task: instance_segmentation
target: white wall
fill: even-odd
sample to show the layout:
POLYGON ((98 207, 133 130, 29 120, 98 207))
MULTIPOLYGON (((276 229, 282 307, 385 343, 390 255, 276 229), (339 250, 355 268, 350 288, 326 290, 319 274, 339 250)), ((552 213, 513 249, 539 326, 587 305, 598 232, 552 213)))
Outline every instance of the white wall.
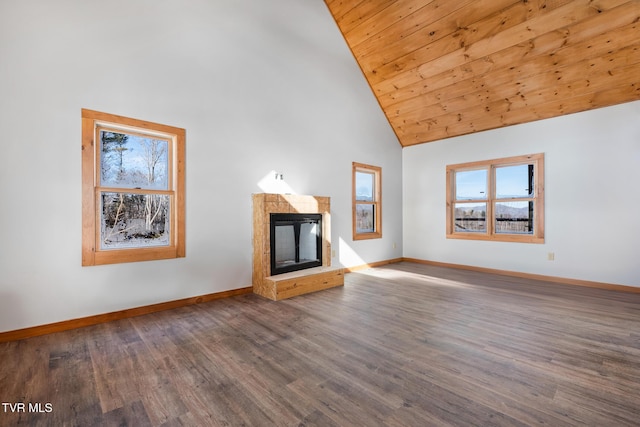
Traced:
POLYGON ((640 101, 601 109, 449 139, 403 149, 404 237, 403 256, 427 260, 640 287, 640 201, 638 186, 640 182, 640 101), (445 165, 487 159, 491 159, 539 152, 545 153, 545 244, 533 244, 458 240, 445 238, 445 165), (547 261, 548 252, 555 252, 555 261, 547 261))
POLYGON ((272 171, 279 171, 294 193, 332 197, 334 263, 348 266, 400 257, 402 241, 401 149, 323 1, 264 0, 113 0, 94 2, 78 0, 0 0, 0 263, 0 332, 242 287, 251 286, 251 194, 270 190, 272 171), (187 132, 187 257, 183 259, 81 268, 81 120, 81 107, 186 128, 187 132), (383 239, 356 243, 351 241, 351 161, 367 163, 383 167, 383 239))

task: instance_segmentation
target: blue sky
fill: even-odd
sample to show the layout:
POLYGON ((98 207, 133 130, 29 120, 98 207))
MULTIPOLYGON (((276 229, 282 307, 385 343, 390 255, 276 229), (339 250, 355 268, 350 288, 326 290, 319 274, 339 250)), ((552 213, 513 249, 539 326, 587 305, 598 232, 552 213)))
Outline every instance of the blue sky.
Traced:
POLYGON ((373 173, 361 172, 357 171, 355 175, 356 196, 358 200, 373 200, 373 192, 374 180, 375 176, 373 173))
POLYGON ((167 155, 168 147, 168 142, 164 140, 160 139, 145 138, 140 136, 129 134, 126 142, 123 146, 122 167, 126 174, 116 181, 119 167, 119 157, 117 153, 110 153, 110 161, 105 164, 103 158, 102 167, 106 172, 102 178, 102 185, 117 187, 140 187, 144 185, 144 188, 163 189, 167 189, 167 179, 168 159, 167 155), (148 174, 146 157, 143 145, 151 141, 158 141, 163 143, 162 148, 165 152, 156 166, 155 171, 156 180, 155 185, 150 185, 140 183, 140 176, 147 177, 148 174))
MULTIPOLYGON (((528 165, 524 164, 522 165, 508 166, 496 168, 496 193, 498 198, 511 197, 528 197, 528 165)), ((456 172, 456 197, 458 200, 469 199, 482 199, 486 198, 487 192, 487 183, 488 169, 482 169, 480 170, 462 171, 456 172)))

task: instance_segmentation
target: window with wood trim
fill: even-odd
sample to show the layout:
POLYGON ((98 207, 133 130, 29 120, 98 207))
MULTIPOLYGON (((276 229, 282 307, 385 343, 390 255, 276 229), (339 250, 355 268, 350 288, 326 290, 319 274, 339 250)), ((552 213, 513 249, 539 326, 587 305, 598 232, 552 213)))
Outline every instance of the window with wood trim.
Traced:
POLYGON ((379 167, 354 162, 352 168, 352 187, 353 201, 352 205, 353 225, 353 239, 355 240, 379 238, 382 237, 381 205, 381 168, 379 167))
POLYGON ((82 217, 82 266, 176 258, 185 256, 185 139, 186 133, 184 129, 83 109, 82 114, 82 217))
POLYGON ((453 165, 447 166, 446 234, 448 238, 536 243, 544 243, 544 154, 534 154, 521 156, 453 165))

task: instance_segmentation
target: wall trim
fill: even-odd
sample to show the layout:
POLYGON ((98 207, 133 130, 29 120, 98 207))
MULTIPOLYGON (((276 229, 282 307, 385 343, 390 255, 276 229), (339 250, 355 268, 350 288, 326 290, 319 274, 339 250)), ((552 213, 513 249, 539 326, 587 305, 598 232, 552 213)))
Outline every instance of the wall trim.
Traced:
POLYGON ((436 266, 481 272, 507 276, 531 279, 564 284, 578 286, 633 293, 640 293, 640 287, 599 282, 577 279, 520 272, 457 264, 418 259, 404 257, 403 261, 436 266))
POLYGON ((0 343, 20 340, 43 335, 75 329, 99 324, 153 313, 207 302, 224 298, 252 293, 252 287, 246 287, 237 289, 181 299, 107 313, 53 323, 16 330, 4 332, 0 332, 0 343))
MULTIPOLYGON (((248 294, 253 292, 253 286, 160 303, 75 319, 10 331, 0 333, 0 343, 25 339, 53 333, 60 332, 143 315, 207 302, 219 299, 248 294)), ((349 273, 371 268, 402 262, 407 262, 488 273, 506 276, 525 278, 578 286, 633 293, 640 293, 640 287, 599 282, 568 278, 504 270, 459 264, 440 262, 406 257, 402 257, 349 267, 345 267, 345 272, 349 273)))

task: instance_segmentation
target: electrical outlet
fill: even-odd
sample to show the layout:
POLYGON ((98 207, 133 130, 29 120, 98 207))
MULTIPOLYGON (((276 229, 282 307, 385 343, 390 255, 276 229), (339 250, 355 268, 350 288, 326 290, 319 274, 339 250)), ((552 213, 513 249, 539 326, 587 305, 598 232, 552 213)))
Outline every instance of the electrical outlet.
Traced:
POLYGON ((548 253, 547 257, 548 261, 554 261, 555 259, 555 253, 553 252, 548 252, 548 253))
POLYGON ((334 258, 335 258, 336 255, 335 250, 332 250, 331 253, 331 257, 334 258))
POLYGON ((392 244, 392 248, 395 249, 396 249, 397 246, 395 242, 392 244))

